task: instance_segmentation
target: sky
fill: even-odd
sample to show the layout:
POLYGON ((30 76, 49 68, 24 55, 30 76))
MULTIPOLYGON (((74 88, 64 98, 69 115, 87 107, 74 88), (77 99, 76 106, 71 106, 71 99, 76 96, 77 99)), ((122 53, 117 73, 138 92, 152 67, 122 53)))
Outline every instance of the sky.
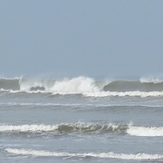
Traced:
POLYGON ((24 75, 29 76, 50 75, 56 77, 73 77, 82 75, 92 77, 117 77, 126 76, 128 77, 153 75, 151 76, 163 75, 163 0, 88 0, 4 0, 0 0, 0 76, 19 76, 24 75))

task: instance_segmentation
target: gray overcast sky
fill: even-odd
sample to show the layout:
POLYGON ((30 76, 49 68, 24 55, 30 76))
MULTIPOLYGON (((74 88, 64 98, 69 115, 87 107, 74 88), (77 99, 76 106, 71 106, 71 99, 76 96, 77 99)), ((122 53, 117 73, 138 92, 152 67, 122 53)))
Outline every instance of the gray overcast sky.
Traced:
POLYGON ((28 75, 32 76, 46 74, 50 74, 54 76, 66 77, 83 75, 92 76, 103 76, 107 77, 124 76, 163 75, 163 0, 77 0, 0 0, 0 76, 13 76, 28 75))

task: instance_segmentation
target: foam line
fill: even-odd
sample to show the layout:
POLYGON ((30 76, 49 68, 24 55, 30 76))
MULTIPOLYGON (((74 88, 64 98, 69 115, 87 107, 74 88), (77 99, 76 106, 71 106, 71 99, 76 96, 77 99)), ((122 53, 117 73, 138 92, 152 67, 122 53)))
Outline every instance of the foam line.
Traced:
POLYGON ((132 97, 138 96, 136 97, 154 97, 163 96, 163 91, 159 92, 160 91, 146 92, 135 91, 121 92, 112 92, 106 91, 108 92, 102 91, 100 92, 91 92, 83 93, 84 96, 89 97, 103 97, 116 96, 123 97, 127 96, 132 97))
POLYGON ((122 159, 127 160, 151 160, 162 159, 163 157, 163 155, 155 154, 147 154, 143 153, 133 154, 127 154, 121 153, 119 154, 111 152, 107 153, 78 153, 60 152, 56 152, 40 150, 25 149, 7 148, 6 147, 5 151, 12 154, 19 155, 28 155, 40 157, 89 157, 106 158, 122 159))
POLYGON ((11 125, 1 125, 0 128, 0 132, 11 131, 9 132, 13 131, 26 132, 35 132, 46 131, 44 132, 48 131, 52 131, 57 129, 59 127, 56 125, 19 125, 15 126, 11 125))

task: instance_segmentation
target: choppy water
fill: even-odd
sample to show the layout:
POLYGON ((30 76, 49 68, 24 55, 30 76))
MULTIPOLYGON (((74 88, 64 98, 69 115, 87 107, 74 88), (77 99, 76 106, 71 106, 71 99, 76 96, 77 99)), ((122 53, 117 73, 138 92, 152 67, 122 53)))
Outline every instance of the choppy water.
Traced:
POLYGON ((21 78, 8 79, 4 78, 0 78, 0 163, 14 163, 45 162, 49 163, 54 162, 118 162, 122 163, 149 162, 163 162, 163 121, 163 82, 158 80, 151 80, 129 81, 125 80, 107 81, 96 81, 90 78, 84 77, 60 80, 29 80, 21 78))

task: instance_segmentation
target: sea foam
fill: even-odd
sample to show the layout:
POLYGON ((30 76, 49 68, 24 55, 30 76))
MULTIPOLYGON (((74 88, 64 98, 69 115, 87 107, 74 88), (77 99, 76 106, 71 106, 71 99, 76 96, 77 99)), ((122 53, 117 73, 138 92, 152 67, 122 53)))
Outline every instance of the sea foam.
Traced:
POLYGON ((12 154, 19 155, 28 155, 40 157, 83 157, 81 158, 88 157, 105 158, 121 159, 128 160, 151 160, 162 159, 163 157, 163 155, 155 154, 147 154, 143 153, 133 154, 127 154, 121 153, 119 154, 111 152, 105 153, 77 153, 61 152, 47 151, 41 150, 25 149, 7 148, 6 147, 5 151, 12 154))
MULTIPOLYGON (((63 133, 63 132, 70 133, 76 133, 74 132, 81 133, 95 133, 93 134, 106 133, 119 132, 120 129, 121 131, 121 126, 112 124, 102 124, 78 122, 76 123, 63 123, 52 125, 43 125, 45 124, 37 125, 36 124, 30 125, 0 125, 0 132, 26 132, 31 133, 29 132, 35 133, 46 132, 57 131, 63 133)), ((123 129, 122 130, 123 132, 123 129)))
POLYGON ((46 91, 44 92, 59 93, 75 93, 90 92, 94 92, 99 91, 99 89, 96 85, 94 80, 92 78, 80 76, 80 77, 70 79, 66 79, 66 78, 62 80, 20 80, 19 85, 20 83, 20 90, 23 91, 31 91, 31 89, 39 89, 37 90, 43 89, 46 91))
POLYGON ((163 136, 163 127, 150 127, 138 126, 134 126, 130 124, 124 125, 116 125, 111 123, 105 124, 96 123, 86 122, 88 123, 82 122, 79 122, 75 123, 63 123, 51 125, 46 125, 42 124, 38 125, 37 124, 27 125, 29 124, 23 125, 0 125, 0 132, 8 132, 12 133, 19 132, 19 133, 26 132, 30 134, 31 133, 37 133, 57 131, 57 133, 71 133, 90 134, 95 134, 93 135, 102 134, 120 134, 124 135, 127 134, 133 136, 147 136, 152 137, 159 136, 163 136))
POLYGON ((163 136, 163 127, 147 127, 139 126, 141 127, 135 126, 130 126, 127 130, 127 134, 134 136, 147 136, 151 137, 149 136, 153 137, 158 136, 163 136))
POLYGON ((59 127, 56 125, 14 125, 16 126, 12 125, 1 125, 0 128, 0 132, 16 132, 14 131, 21 132, 37 132, 44 131, 42 132, 47 131, 52 131, 57 129, 59 127))
POLYGON ((141 83, 153 83, 157 84, 158 83, 162 83, 163 82, 163 78, 161 77, 162 78, 158 77, 160 78, 152 77, 153 76, 149 77, 141 77, 140 80, 141 83))
POLYGON ((99 92, 89 92, 83 93, 84 96, 89 97, 107 97, 114 96, 123 97, 127 96, 132 97, 152 97, 163 96, 163 91, 159 92, 159 91, 148 92, 134 91, 118 92, 105 91, 101 91, 99 92))

